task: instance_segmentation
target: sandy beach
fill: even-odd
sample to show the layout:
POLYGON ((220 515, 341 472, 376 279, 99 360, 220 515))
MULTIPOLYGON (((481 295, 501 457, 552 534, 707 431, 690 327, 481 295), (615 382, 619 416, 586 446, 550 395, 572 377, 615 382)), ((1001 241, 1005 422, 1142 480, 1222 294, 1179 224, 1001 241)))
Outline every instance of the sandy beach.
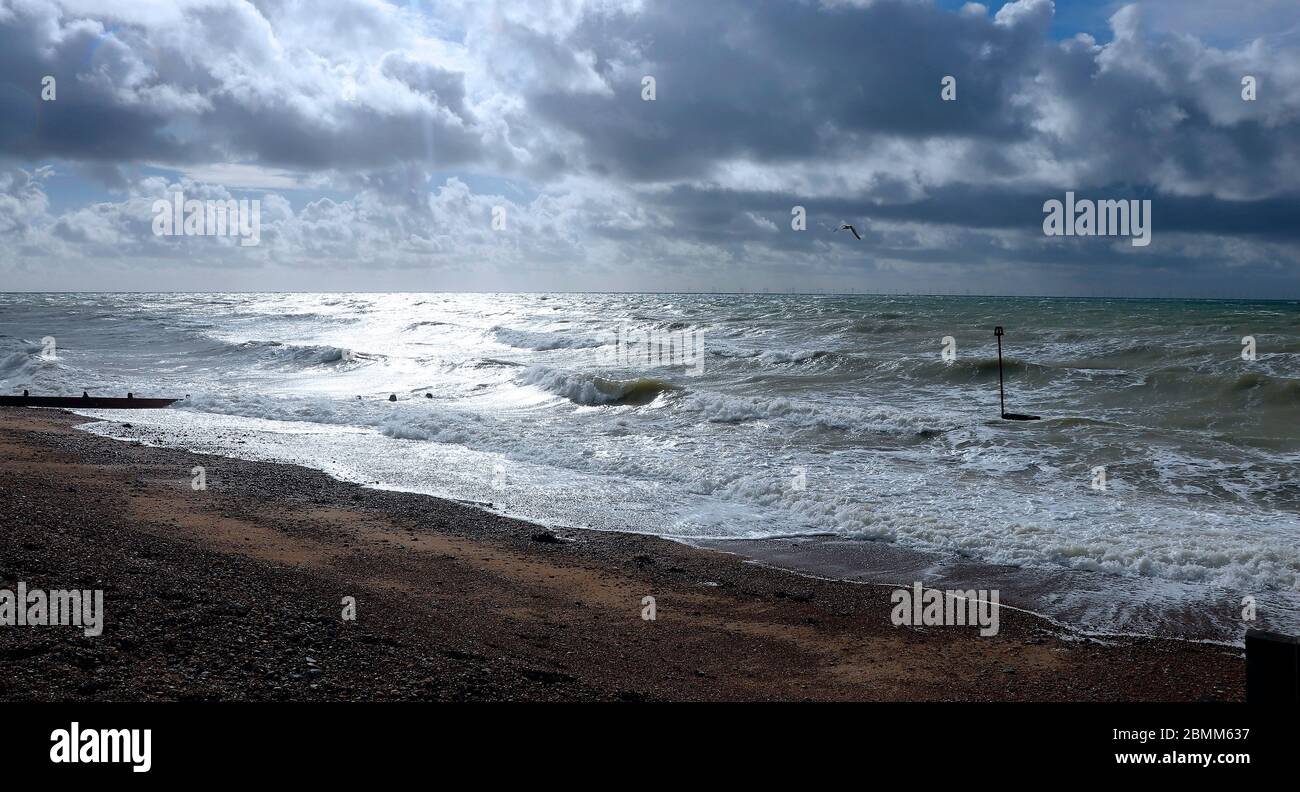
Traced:
POLYGON ((7 506, 0 557, 0 586, 103 589, 106 626, 98 638, 69 627, 0 627, 0 700, 1236 700, 1244 698, 1244 662, 1232 648, 1158 639, 1080 640, 1029 614, 1004 608, 997 636, 981 638, 973 627, 910 628, 891 625, 888 588, 820 580, 747 562, 744 557, 629 533, 547 530, 458 502, 360 487, 307 468, 241 461, 110 440, 73 429, 87 419, 59 411, 0 408, 0 497, 7 506), (206 491, 191 488, 193 467, 205 467, 206 491), (356 620, 342 618, 344 597, 356 598, 356 620), (655 597, 656 619, 643 619, 643 597, 655 597))

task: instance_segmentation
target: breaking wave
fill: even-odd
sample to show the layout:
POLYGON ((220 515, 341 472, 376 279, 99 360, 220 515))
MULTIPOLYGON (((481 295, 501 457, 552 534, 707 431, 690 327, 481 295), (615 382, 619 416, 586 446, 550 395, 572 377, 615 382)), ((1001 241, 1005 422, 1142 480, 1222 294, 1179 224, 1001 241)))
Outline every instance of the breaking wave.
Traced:
POLYGON ((520 380, 523 384, 534 386, 567 399, 576 404, 587 406, 626 405, 647 405, 663 395, 679 390, 676 386, 658 379, 644 377, 624 380, 612 379, 592 374, 568 372, 541 367, 535 367, 527 370, 520 380))
POLYGON ((286 368, 320 367, 367 362, 380 359, 384 356, 357 352, 345 348, 328 345, 297 345, 274 341, 251 340, 237 344, 228 345, 218 350, 217 355, 255 358, 258 365, 286 368))
POLYGON ((518 330, 500 326, 495 326, 489 331, 496 341, 515 348, 536 351, 546 351, 560 349, 574 349, 595 348, 605 345, 601 340, 568 334, 518 330))

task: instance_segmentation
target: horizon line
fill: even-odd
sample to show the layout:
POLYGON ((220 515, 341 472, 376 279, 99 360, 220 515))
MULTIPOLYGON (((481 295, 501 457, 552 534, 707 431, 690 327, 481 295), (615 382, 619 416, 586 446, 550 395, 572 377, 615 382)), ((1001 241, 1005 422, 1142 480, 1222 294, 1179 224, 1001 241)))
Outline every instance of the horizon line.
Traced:
POLYGON ((937 297, 997 299, 1113 300, 1150 301, 1245 302, 1300 302, 1300 296, 1284 297, 1212 297, 1143 295, 1133 296, 1036 294, 974 294, 906 292, 749 291, 677 291, 563 290, 278 290, 178 290, 159 291, 137 290, 38 290, 0 291, 0 295, 89 294, 99 295, 190 294, 214 295, 231 294, 492 294, 571 295, 645 295, 781 297, 788 296, 849 297, 937 297))

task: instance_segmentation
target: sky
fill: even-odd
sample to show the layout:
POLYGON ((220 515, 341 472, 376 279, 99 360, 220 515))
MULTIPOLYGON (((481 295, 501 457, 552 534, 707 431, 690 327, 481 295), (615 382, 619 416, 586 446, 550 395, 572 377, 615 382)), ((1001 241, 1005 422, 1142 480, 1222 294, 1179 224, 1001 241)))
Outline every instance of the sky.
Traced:
POLYGON ((245 0, 0 0, 0 291, 762 291, 1298 298, 1300 294, 1300 4, 1294 0, 1019 0, 981 4, 945 0, 245 0), (1150 245, 1133 245, 1130 236, 1057 236, 1044 233, 1045 205, 1077 199, 1150 202, 1150 245), (256 201, 257 238, 160 225, 159 216, 179 192, 188 201, 256 201))

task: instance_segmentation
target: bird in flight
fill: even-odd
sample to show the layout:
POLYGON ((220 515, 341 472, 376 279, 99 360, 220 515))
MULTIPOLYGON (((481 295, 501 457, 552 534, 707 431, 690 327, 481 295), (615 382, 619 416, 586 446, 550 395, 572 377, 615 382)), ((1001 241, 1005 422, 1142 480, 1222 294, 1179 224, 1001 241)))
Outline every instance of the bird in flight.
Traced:
POLYGON ((860 241, 861 238, 853 225, 849 224, 844 224, 838 229, 836 229, 837 233, 839 231, 846 230, 850 231, 856 239, 860 241))

